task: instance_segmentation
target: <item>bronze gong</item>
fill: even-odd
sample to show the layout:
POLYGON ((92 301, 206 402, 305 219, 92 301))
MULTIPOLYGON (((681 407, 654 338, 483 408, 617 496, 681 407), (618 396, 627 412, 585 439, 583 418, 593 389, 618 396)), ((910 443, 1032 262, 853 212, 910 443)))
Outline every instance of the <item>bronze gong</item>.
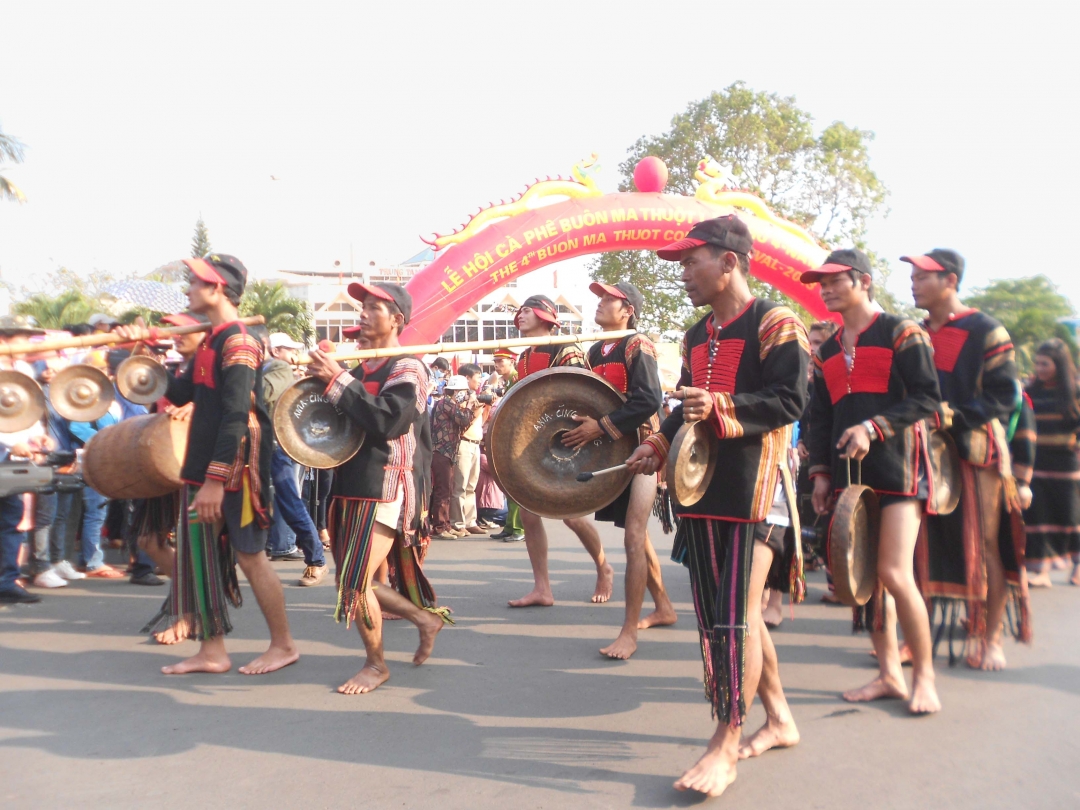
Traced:
POLYGON ((854 607, 865 605, 874 592, 877 580, 877 552, 880 522, 880 508, 877 494, 870 488, 861 484, 861 461, 857 463, 857 483, 851 483, 850 459, 848 465, 848 485, 838 496, 829 528, 828 553, 836 596, 843 604, 854 607))
POLYGON ((105 373, 95 367, 85 364, 69 366, 57 372, 49 386, 49 399, 55 411, 63 418, 75 422, 91 422, 104 416, 108 411, 115 398, 113 384, 105 373))
POLYGON ((26 429, 43 418, 46 410, 45 394, 37 382, 22 372, 11 370, 0 370, 0 433, 15 433, 26 429))
POLYGON ((948 515, 956 509, 959 503, 962 483, 959 452, 951 435, 945 430, 930 430, 927 436, 927 452, 930 482, 927 512, 933 515, 948 515))
POLYGON ((621 464, 632 454, 637 444, 636 432, 613 441, 605 435, 575 450, 562 445, 562 436, 579 425, 572 416, 589 416, 598 420, 621 406, 626 400, 609 382, 588 370, 577 368, 556 368, 537 372, 518 382, 509 390, 495 411, 488 430, 488 462, 509 497, 525 509, 543 517, 561 519, 584 516, 608 505, 618 497, 634 477, 628 470, 596 477, 582 484, 575 479, 580 472, 591 472, 621 464))
POLYGON ((719 442, 714 429, 707 421, 685 422, 677 433, 669 452, 666 471, 667 483, 675 502, 683 507, 688 507, 698 502, 704 495, 712 478, 717 460, 719 442))
POLYGON ((151 356, 136 355, 127 358, 118 366, 116 374, 116 384, 122 396, 131 402, 143 405, 150 405, 161 399, 166 393, 168 386, 168 371, 151 356))
POLYGON ((316 469, 330 469, 341 465, 357 454, 365 438, 365 430, 324 396, 326 382, 309 376, 296 382, 280 394, 273 411, 273 429, 282 450, 299 464, 316 469))

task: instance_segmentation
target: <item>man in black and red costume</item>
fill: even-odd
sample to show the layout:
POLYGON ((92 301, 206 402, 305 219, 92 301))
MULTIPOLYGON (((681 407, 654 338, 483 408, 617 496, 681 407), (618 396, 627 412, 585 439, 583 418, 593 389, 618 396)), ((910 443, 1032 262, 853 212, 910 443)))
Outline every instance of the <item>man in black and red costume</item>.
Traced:
POLYGON ((927 581, 923 585, 924 594, 941 606, 944 623, 947 603, 963 600, 967 607, 967 664, 985 670, 1000 670, 1006 664, 1001 638, 1007 599, 1011 595, 1017 602, 1018 638, 1029 641, 1032 635, 1026 585, 1023 578, 1025 538, 1006 434, 1012 413, 1019 411, 1020 395, 1012 339, 997 319, 962 304, 958 292, 964 273, 964 258, 953 250, 935 249, 925 254, 901 257, 912 265, 911 276, 914 303, 930 313, 924 324, 932 341, 942 400, 937 426, 949 429, 960 455, 962 487, 959 508, 947 516, 926 515, 927 581), (999 534, 1007 541, 999 545, 999 534))
MULTIPOLYGON (((337 566, 338 594, 335 619, 355 620, 368 656, 362 669, 337 689, 345 695, 371 692, 389 678, 382 640, 383 609, 414 623, 420 632, 420 642, 412 662, 418 666, 428 658, 448 611, 435 607, 435 594, 420 567, 427 538, 423 536, 431 446, 426 407, 430 384, 428 369, 403 346, 400 355, 366 361, 349 372, 323 351, 311 351, 310 374, 328 383, 324 396, 367 432, 358 453, 335 470, 329 518, 332 547, 337 566), (375 572, 386 561, 392 586, 375 580, 375 572)), ((381 283, 369 285, 350 283, 348 293, 363 304, 360 326, 366 349, 400 347, 398 335, 411 316, 412 298, 400 285, 381 283)))
MULTIPOLYGON (((635 475, 623 493, 611 504, 595 514, 596 521, 614 522, 616 527, 625 529, 624 542, 626 554, 626 603, 624 624, 618 638, 600 652, 612 658, 627 659, 637 650, 637 630, 676 623, 677 616, 663 585, 660 564, 647 532, 647 524, 657 498, 657 475, 643 476, 635 475), (654 599, 655 610, 644 619, 640 617, 646 587, 654 599)), ((588 362, 591 369, 612 384, 627 399, 621 407, 598 420, 585 416, 572 417, 581 425, 565 434, 563 444, 576 448, 601 438, 617 440, 627 433, 636 434, 640 441, 658 430, 662 398, 655 346, 646 335, 636 334, 616 340, 594 343, 589 349, 588 362)), ((600 298, 594 321, 605 331, 622 331, 634 328, 644 302, 641 292, 627 281, 612 285, 593 283, 589 289, 600 298)))
MULTIPOLYGON (((549 606, 555 604, 548 572, 548 540, 541 517, 521 507, 520 514, 525 533, 525 541, 534 577, 534 588, 523 597, 508 602, 511 607, 549 606)), ((566 367, 585 368, 586 364, 584 353, 578 343, 550 346, 529 346, 517 358, 518 383, 524 380, 531 374, 549 368, 566 367)), ((593 560, 597 570, 597 581, 591 601, 595 603, 607 602, 611 598, 613 583, 613 569, 607 561, 597 529, 587 517, 564 520, 564 524, 575 533, 593 560)), ((537 295, 527 298, 515 315, 515 324, 522 337, 544 337, 556 332, 559 326, 558 308, 548 296, 537 295)))
MULTIPOLYGON (((178 638, 196 638, 202 643, 198 655, 162 669, 165 674, 228 671, 231 666, 223 638, 231 629, 226 601, 238 607, 241 601, 234 560, 238 562, 255 594, 271 632, 269 650, 239 670, 245 674, 264 674, 294 663, 300 656, 289 631, 282 586, 264 553, 269 522, 270 467, 273 441, 269 417, 261 397, 263 344, 238 321, 238 305, 246 284, 247 270, 238 259, 224 254, 211 254, 204 258, 183 260, 190 272, 188 295, 191 313, 207 316, 212 328, 199 346, 190 365, 180 377, 169 377, 166 398, 178 407, 193 402, 188 443, 181 474, 183 482, 169 622, 178 638)), ((118 327, 116 331, 134 339, 140 338, 138 328, 118 327)))
POLYGON ((800 417, 806 404, 809 351, 805 327, 788 307, 753 297, 747 279, 753 242, 746 224, 733 215, 698 223, 684 239, 657 252, 660 258, 681 263, 684 287, 693 306, 710 306, 711 311, 687 331, 684 339, 683 370, 676 396, 683 401, 627 461, 636 472, 648 475, 657 471, 666 460, 673 439, 684 422, 705 421, 720 440, 721 459, 702 499, 692 506, 674 508, 680 521, 672 556, 689 567, 705 672, 705 688, 719 725, 702 758, 675 783, 675 788, 719 796, 735 778, 738 758, 757 755, 770 748, 796 745, 800 737, 783 693, 775 650, 761 615, 762 594, 774 557, 783 553, 784 526, 768 522, 788 456, 793 425, 800 417), (755 694, 761 695, 767 723, 740 746, 741 727, 755 694))
POLYGON ((926 436, 923 421, 936 413, 941 400, 929 337, 917 323, 902 316, 885 313, 872 304, 872 270, 866 254, 849 248, 831 253, 822 267, 802 274, 803 283, 820 283, 821 296, 829 311, 842 315, 843 327, 824 342, 814 357, 815 377, 809 435, 810 475, 814 482, 813 506, 818 514, 828 513, 835 495, 848 484, 853 459, 861 468, 861 482, 878 493, 881 509, 877 564, 878 584, 868 605, 855 609, 855 628, 869 626, 881 673, 866 686, 843 693, 846 700, 857 702, 886 698, 909 699, 909 692, 901 667, 895 626, 898 619, 911 652, 914 675, 908 710, 917 715, 940 711, 932 664, 929 617, 914 577, 915 548, 930 484, 924 451, 926 436))

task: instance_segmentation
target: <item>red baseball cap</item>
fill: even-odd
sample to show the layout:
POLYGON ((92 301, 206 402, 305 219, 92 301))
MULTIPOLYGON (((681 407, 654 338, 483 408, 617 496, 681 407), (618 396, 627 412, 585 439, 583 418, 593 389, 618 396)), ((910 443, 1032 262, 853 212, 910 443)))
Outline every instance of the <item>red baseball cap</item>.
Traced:
POLYGON ((869 259, 862 251, 855 249, 840 249, 829 254, 824 264, 813 270, 803 272, 800 277, 800 281, 805 284, 811 284, 820 281, 822 277, 854 270, 862 274, 872 276, 872 270, 869 259))
POLYGON ((206 316, 198 315, 188 312, 169 314, 161 318, 162 323, 178 327, 190 326, 209 323, 209 319, 206 316))
POLYGON ((411 316, 412 304, 412 297, 401 285, 386 283, 365 284, 354 282, 348 286, 348 294, 356 300, 363 302, 369 296, 374 297, 395 304, 404 316, 404 323, 408 324, 411 316))
POLYGON ((936 249, 925 254, 901 257, 901 261, 909 263, 926 272, 938 272, 953 273, 960 277, 964 272, 965 262, 962 256, 954 251, 946 249, 936 249))
POLYGON ((245 266, 237 259, 231 255, 212 253, 203 258, 182 259, 183 262, 193 274, 205 283, 222 285, 226 289, 230 290, 239 297, 243 295, 248 274, 245 266))
MULTIPOLYGON (((521 306, 521 308, 528 307, 533 310, 534 314, 540 319, 552 325, 559 325, 558 310, 554 302, 546 296, 542 295, 535 295, 527 298, 521 306)), ((515 313, 514 322, 516 326, 518 318, 515 313)))
POLYGON ((707 244, 711 244, 749 257, 753 248, 753 239, 746 224, 733 214, 703 221, 693 226, 685 238, 670 244, 656 251, 658 258, 668 261, 679 261, 685 251, 707 244))

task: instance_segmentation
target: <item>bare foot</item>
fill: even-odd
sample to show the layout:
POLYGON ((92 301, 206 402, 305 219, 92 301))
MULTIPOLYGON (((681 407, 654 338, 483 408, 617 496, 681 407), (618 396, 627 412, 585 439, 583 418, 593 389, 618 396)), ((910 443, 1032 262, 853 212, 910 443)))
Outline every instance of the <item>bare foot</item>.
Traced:
POLYGON ((248 675, 256 675, 270 673, 296 662, 299 658, 299 651, 294 647, 284 649, 271 646, 265 653, 246 665, 239 668, 240 673, 248 675))
POLYGON ((1049 588, 1054 587, 1048 571, 1044 571, 1037 574, 1028 574, 1028 583, 1029 587, 1040 588, 1049 588))
POLYGON ((591 598, 591 602, 596 603, 604 603, 610 600, 613 590, 614 571, 610 564, 605 563, 597 572, 597 581, 593 596, 591 598))
POLYGON ((1080 586, 1080 562, 1074 566, 1072 574, 1069 581, 1071 585, 1080 586))
POLYGON ((170 627, 162 631, 154 633, 153 636, 157 643, 164 645, 172 645, 187 639, 189 635, 189 628, 187 622, 182 619, 170 627))
POLYGON ((353 677, 337 688, 338 693, 348 695, 361 694, 371 692, 389 679, 389 672, 385 669, 380 669, 366 664, 363 668, 353 677))
POLYGON ((420 665, 429 657, 432 651, 436 637, 443 627, 444 623, 441 617, 426 611, 423 623, 418 626, 420 638, 419 644, 413 659, 414 665, 420 665))
POLYGON ((211 655, 201 651, 197 655, 175 664, 161 668, 162 674, 169 675, 185 674, 197 672, 222 673, 229 671, 231 667, 231 662, 228 656, 211 655))
POLYGON ((827 604, 840 604, 840 600, 835 595, 832 591, 826 591, 822 596, 820 601, 827 604))
POLYGON ((508 601, 508 606, 513 607, 546 606, 551 606, 555 603, 550 589, 542 591, 535 588, 523 598, 508 601))
POLYGON ((677 614, 669 602, 664 608, 659 607, 651 613, 640 620, 637 626, 639 630, 646 629, 656 626, 667 626, 674 625, 677 621, 677 614))
POLYGON ((388 621, 401 620, 402 617, 398 615, 385 610, 381 610, 383 621, 388 621))
POLYGON ((912 696, 909 706, 909 713, 917 715, 922 715, 935 713, 941 711, 941 704, 937 694, 934 678, 922 679, 917 677, 913 679, 912 696))
POLYGON ((600 653, 610 658, 625 660, 629 659, 637 649, 636 634, 628 633, 624 628, 614 642, 606 647, 601 649, 600 653))
POLYGON ((739 750, 739 759, 745 759, 759 756, 769 749, 792 747, 798 744, 800 740, 800 735, 792 717, 788 717, 784 722, 768 716, 765 724, 741 744, 739 750))
POLYGON ((977 668, 986 671, 999 671, 1006 668, 1006 659, 1004 653, 1002 643, 987 642, 981 661, 977 662, 977 668))
POLYGON ((675 789, 682 791, 693 790, 712 797, 720 796, 728 786, 734 782, 737 775, 735 762, 728 761, 723 755, 722 749, 718 747, 707 751, 696 764, 682 775, 674 784, 675 789))
POLYGON ((762 610, 762 617, 764 622, 768 628, 773 629, 779 627, 783 620, 782 604, 772 604, 772 603, 762 610))
POLYGON ((907 683, 902 680, 898 682, 893 678, 880 675, 868 684, 860 688, 846 691, 842 695, 843 699, 850 702, 867 702, 879 699, 893 698, 898 699, 908 699, 907 683))

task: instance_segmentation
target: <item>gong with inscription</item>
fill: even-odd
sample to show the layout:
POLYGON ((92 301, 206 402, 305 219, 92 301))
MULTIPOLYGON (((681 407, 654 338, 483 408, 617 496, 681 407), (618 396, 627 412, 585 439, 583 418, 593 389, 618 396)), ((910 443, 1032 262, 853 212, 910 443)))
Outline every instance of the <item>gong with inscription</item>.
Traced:
POLYGON ((636 431, 615 441, 604 435, 575 450, 562 444, 563 435, 578 426, 573 416, 588 416, 598 420, 621 407, 626 399, 611 384, 593 372, 577 368, 555 368, 534 373, 514 385, 496 408, 488 429, 488 461, 508 496, 525 509, 543 517, 562 519, 585 516, 613 502, 631 481, 633 474, 626 470, 596 477, 584 483, 576 480, 578 473, 598 471, 624 463, 638 445, 636 431))

